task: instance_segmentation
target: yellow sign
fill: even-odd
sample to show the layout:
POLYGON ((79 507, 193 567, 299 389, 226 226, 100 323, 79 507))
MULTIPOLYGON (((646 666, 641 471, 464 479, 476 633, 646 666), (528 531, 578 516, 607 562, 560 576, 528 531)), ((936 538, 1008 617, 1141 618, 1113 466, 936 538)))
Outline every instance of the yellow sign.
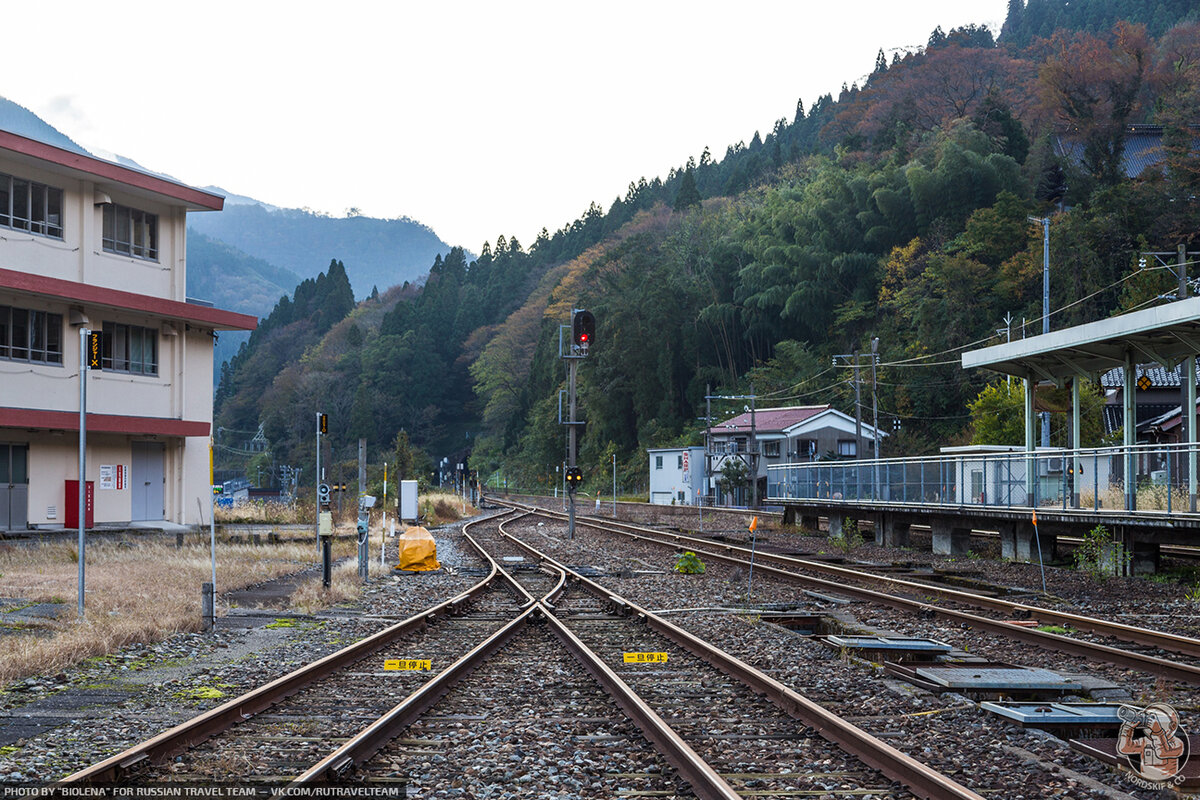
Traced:
POLYGON ((390 671, 396 671, 431 670, 431 660, 407 659, 390 659, 385 661, 384 669, 390 671))
POLYGON ((87 336, 87 369, 101 369, 101 332, 95 331, 90 331, 87 336))
POLYGON ((651 663, 655 662, 662 663, 666 663, 668 659, 668 654, 664 652, 624 652, 623 657, 624 663, 651 663))

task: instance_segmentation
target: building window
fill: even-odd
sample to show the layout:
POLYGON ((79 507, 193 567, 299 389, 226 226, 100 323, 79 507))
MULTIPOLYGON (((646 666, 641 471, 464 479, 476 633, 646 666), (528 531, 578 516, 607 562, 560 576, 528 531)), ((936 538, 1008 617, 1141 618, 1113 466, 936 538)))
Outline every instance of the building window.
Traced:
POLYGON ((63 190, 40 183, 0 174, 0 226, 61 239, 63 238, 62 218, 63 190))
POLYGON ((660 454, 655 457, 655 469, 660 471, 663 467, 663 458, 660 454))
POLYGON ((157 215, 115 204, 105 204, 103 210, 102 244, 105 251, 129 255, 148 260, 158 260, 157 215))
POLYGON ((817 449, 815 440, 807 439, 802 439, 797 441, 797 454, 801 457, 810 459, 815 457, 817 449))
POLYGON ((157 330, 136 326, 105 322, 103 326, 102 347, 102 368, 106 370, 143 375, 158 375, 157 350, 157 330))
POLYGON ((771 458, 777 458, 780 454, 780 443, 777 441, 768 441, 763 443, 763 456, 771 458))
POLYGON ((679 454, 677 457, 677 469, 682 470, 683 468, 683 455, 679 454))
POLYGON ((62 316, 41 311, 0 305, 0 358, 35 363, 62 364, 62 316))
POLYGON ((685 503, 685 492, 681 490, 677 492, 677 498, 679 503, 685 503))
POLYGON ((846 457, 856 457, 857 453, 856 440, 838 440, 838 455, 846 457))

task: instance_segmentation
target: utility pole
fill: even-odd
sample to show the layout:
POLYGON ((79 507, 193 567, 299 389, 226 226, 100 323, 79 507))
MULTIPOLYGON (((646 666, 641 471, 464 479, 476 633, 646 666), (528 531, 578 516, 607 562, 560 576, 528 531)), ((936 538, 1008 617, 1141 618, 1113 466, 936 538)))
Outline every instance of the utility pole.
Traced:
MULTIPOLYGON (((1192 429, 1199 427, 1195 424, 1196 412, 1196 358, 1193 353, 1180 363, 1181 377, 1181 420, 1180 441, 1187 445, 1189 510, 1194 513, 1197 509, 1197 431, 1192 429)), ((1200 256, 1196 251, 1188 252, 1185 244, 1179 244, 1174 252, 1142 252, 1141 264, 1144 268, 1147 256, 1153 256, 1163 268, 1172 266, 1167 259, 1174 254, 1178 285, 1176 300, 1187 299, 1189 292, 1189 283, 1187 275, 1188 258, 1200 256)), ((1170 295, 1165 295, 1163 299, 1169 299, 1170 295)))
POLYGON ((855 392, 855 417, 856 425, 855 458, 861 459, 862 426, 861 411, 861 391, 859 351, 849 354, 840 354, 833 356, 833 366, 838 366, 838 359, 842 359, 852 363, 854 370, 853 380, 855 392))
MULTIPOLYGON (((716 395, 706 394, 706 471, 709 467, 708 460, 711 451, 708 430, 711 426, 711 399, 743 401, 749 400, 751 404, 748 410, 751 416, 751 438, 747 446, 746 463, 751 472, 754 505, 757 505, 757 461, 756 457, 759 451, 756 442, 756 396, 753 392, 753 385, 749 395, 716 395)), ((735 447, 731 452, 739 457, 735 447)))
POLYGON ((364 582, 368 581, 369 571, 369 555, 368 551, 369 533, 369 506, 364 507, 366 491, 366 438, 360 438, 358 442, 358 501, 359 515, 357 531, 358 535, 358 570, 360 579, 364 582))
POLYGON ((757 508, 758 504, 758 460, 759 450, 756 433, 756 398, 753 383, 750 388, 751 437, 750 442, 751 480, 751 489, 752 507, 757 508))
POLYGON ((879 337, 873 337, 871 347, 872 357, 871 361, 872 371, 873 434, 874 447, 873 492, 875 499, 880 499, 880 466, 879 461, 881 457, 880 448, 881 440, 878 422, 877 379, 877 369, 879 342, 879 337))
MULTIPOLYGON (((710 432, 711 426, 711 384, 706 384, 705 447, 705 468, 706 494, 711 494, 715 488, 715 485, 712 474, 712 453, 710 432)), ((702 522, 702 509, 701 512, 701 531, 703 531, 702 522)), ((701 510, 703 505, 703 501, 701 501, 701 510)))
POLYGON ((85 571, 86 479, 86 378, 89 367, 88 346, 91 340, 90 331, 82 326, 79 331, 80 339, 80 356, 79 369, 80 389, 78 479, 78 571, 78 610, 78 614, 81 619, 85 616, 85 571))
MULTIPOLYGON (((1028 221, 1042 225, 1043 231, 1043 303, 1042 334, 1048 334, 1050 329, 1049 286, 1049 250, 1050 218, 1028 216, 1028 221)), ((1041 439, 1041 446, 1047 449, 1050 445, 1050 415, 1049 411, 1043 411, 1041 415, 1042 422, 1041 439)))

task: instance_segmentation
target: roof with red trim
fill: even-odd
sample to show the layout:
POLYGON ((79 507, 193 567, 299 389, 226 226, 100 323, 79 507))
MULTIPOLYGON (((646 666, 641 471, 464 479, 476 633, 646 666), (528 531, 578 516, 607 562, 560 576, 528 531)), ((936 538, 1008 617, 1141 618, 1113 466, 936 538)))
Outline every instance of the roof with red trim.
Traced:
POLYGON ((223 210, 224 197, 177 182, 163 176, 141 171, 75 151, 65 149, 0 129, 0 150, 48 163, 102 183, 106 181, 161 196, 169 201, 183 204, 190 210, 223 210))
MULTIPOLYGON (((754 427, 758 433, 782 432, 814 416, 830 409, 830 404, 820 405, 757 409, 754 413, 754 427)), ((709 431, 714 434, 731 433, 749 433, 751 429, 751 412, 746 412, 713 426, 709 431)))

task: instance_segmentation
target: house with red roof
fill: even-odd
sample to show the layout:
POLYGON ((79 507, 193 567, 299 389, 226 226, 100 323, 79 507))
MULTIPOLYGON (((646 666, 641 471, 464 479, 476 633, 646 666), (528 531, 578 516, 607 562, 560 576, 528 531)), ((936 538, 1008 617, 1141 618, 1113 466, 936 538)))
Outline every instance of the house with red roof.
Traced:
MULTIPOLYGON (((731 487, 721 478, 725 474, 744 470, 747 477, 755 474, 758 484, 758 499, 766 496, 767 466, 830 459, 875 458, 876 429, 864 421, 859 432, 854 418, 826 404, 748 410, 708 429, 710 461, 710 491, 720 505, 745 505, 751 501, 753 494, 748 487, 731 487)), ((879 430, 879 440, 888 435, 879 430)))

